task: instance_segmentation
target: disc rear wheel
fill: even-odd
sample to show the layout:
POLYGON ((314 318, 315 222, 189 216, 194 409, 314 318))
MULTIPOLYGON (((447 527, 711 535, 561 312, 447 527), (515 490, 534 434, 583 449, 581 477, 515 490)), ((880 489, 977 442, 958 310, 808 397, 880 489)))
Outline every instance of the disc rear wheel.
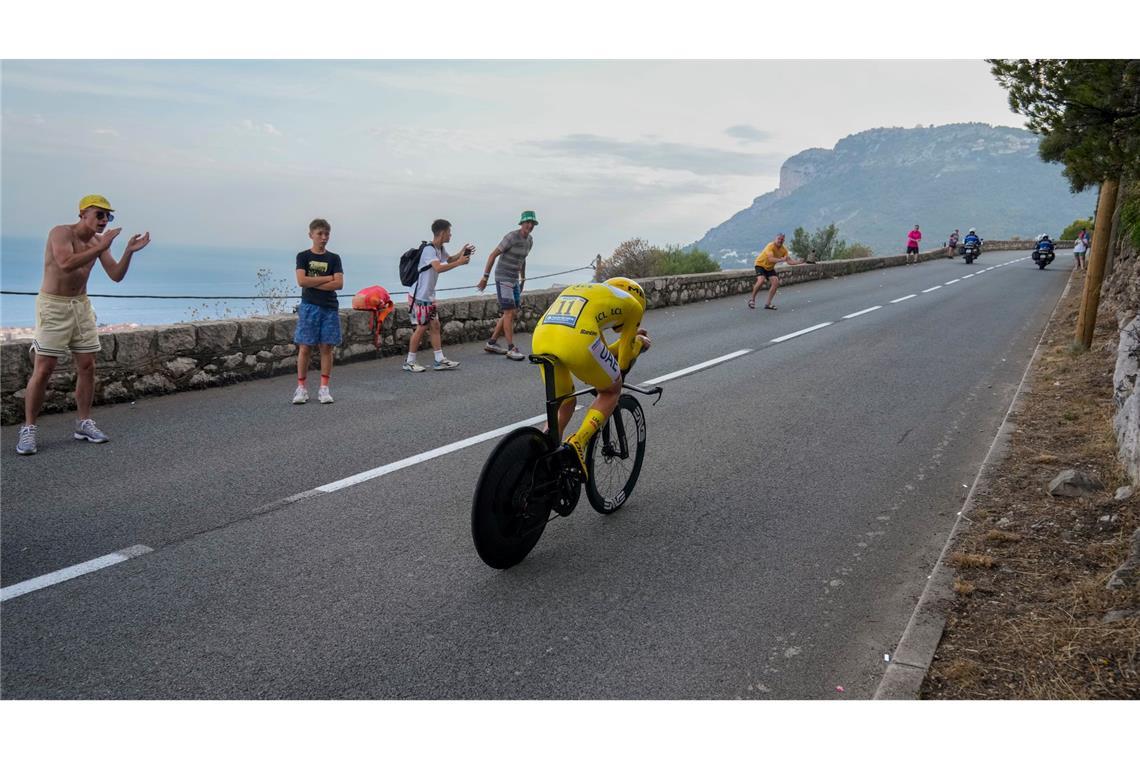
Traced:
POLYGON ((537 543, 542 534, 550 513, 549 483, 545 483, 537 463, 549 450, 544 436, 535 428, 527 427, 513 430, 497 445, 485 464, 477 485, 472 504, 472 535, 477 553, 488 566, 498 569, 506 569, 522 561, 537 543))

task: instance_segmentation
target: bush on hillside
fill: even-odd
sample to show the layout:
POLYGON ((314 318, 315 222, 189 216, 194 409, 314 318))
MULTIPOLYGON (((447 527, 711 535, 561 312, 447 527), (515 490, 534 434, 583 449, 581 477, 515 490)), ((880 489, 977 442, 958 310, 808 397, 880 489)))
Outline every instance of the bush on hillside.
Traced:
POLYGON ((860 243, 853 243, 851 244, 845 244, 841 250, 836 252, 833 258, 834 260, 863 258, 875 255, 870 247, 860 243))
POLYGON ((1064 229, 1058 239, 1061 240, 1075 240, 1081 229, 1087 230, 1087 234, 1091 237, 1093 230, 1093 220, 1091 217, 1087 219, 1079 219, 1074 221, 1064 229))
POLYGON ((663 248, 653 246, 643 239, 637 238, 622 242, 609 258, 601 261, 595 269, 595 281, 601 281, 616 276, 623 276, 635 279, 639 278, 719 271, 720 267, 707 252, 696 249, 686 250, 678 246, 670 246, 663 248))
POLYGON ((798 227, 794 230, 790 248, 793 254, 803 260, 811 262, 867 257, 875 255, 869 247, 860 243, 848 243, 839 236, 839 231, 835 224, 830 224, 826 227, 819 228, 809 235, 803 227, 798 227))

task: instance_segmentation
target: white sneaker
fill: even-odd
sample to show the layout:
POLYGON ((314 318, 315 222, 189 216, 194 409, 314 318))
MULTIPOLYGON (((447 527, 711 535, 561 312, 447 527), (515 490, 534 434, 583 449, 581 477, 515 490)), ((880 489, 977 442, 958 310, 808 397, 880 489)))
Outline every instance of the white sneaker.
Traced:
POLYGON ((309 399, 309 395, 306 388, 304 386, 298 385, 293 396, 292 403, 296 405, 305 404, 309 399))
POLYGON ((97 427, 92 419, 85 419, 83 420, 77 420, 74 434, 74 438, 78 440, 85 440, 94 443, 104 443, 109 441, 109 437, 107 436, 97 427))
POLYGON ((319 389, 318 395, 319 403, 324 404, 329 404, 335 402, 331 394, 329 387, 323 384, 319 389))
POLYGON ((37 453, 37 448, 36 435, 38 429, 36 425, 25 425, 20 427, 18 440, 16 450, 19 455, 32 455, 37 453))
POLYGON ((460 363, 449 359, 446 357, 438 361, 434 362, 433 367, 434 370, 449 370, 458 367, 460 363))
POLYGON ((426 368, 418 364, 405 361, 401 368, 405 371, 414 372, 422 372, 426 371, 426 368))
POLYGON ((518 361, 522 361, 524 357, 522 353, 518 351, 516 347, 511 345, 505 355, 507 359, 518 361))

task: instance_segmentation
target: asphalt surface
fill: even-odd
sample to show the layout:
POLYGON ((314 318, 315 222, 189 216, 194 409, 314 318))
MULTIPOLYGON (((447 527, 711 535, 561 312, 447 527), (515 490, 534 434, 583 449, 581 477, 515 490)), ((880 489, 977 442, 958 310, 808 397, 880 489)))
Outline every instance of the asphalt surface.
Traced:
POLYGON ((542 413, 542 390, 535 367, 484 354, 476 343, 446 348, 459 370, 409 375, 395 358, 335 368, 332 405, 289 405, 295 380, 286 377, 96 409, 96 418, 113 442, 99 446, 72 440, 69 415, 42 417, 38 455, 15 456, 15 426, 0 432, 3 506, 0 571, 4 588, 141 543, 154 551, 87 575, 3 601, 0 683, 5 698, 870 698, 896 645, 1070 271, 1063 257, 1042 272, 1026 260, 1027 252, 995 252, 973 264, 944 260, 788 287, 777 294, 778 311, 748 310, 743 296, 652 311, 645 322, 655 340, 631 379, 640 382, 745 348, 743 356, 665 383, 664 400, 647 410, 649 447, 637 490, 622 511, 604 518, 587 507, 551 524, 528 560, 505 573, 484 567, 470 546, 469 513, 473 486, 494 441, 482 442, 341 490, 288 500, 313 488, 542 413), (832 325, 776 344, 772 339, 825 322, 832 325))

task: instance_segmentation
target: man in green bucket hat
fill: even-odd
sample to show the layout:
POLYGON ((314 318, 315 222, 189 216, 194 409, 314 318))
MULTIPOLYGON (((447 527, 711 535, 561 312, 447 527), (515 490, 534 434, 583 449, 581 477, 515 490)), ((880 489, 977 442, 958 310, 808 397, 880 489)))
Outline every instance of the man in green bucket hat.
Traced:
POLYGON ((508 232, 489 256, 484 268, 484 273, 477 286, 480 293, 484 290, 491 276, 492 267, 498 258, 494 271, 496 295, 502 313, 483 349, 489 353, 504 355, 510 360, 521 361, 524 357, 514 344, 514 322, 520 306, 521 294, 525 280, 525 261, 533 245, 532 232, 538 223, 534 210, 523 211, 519 220, 519 229, 508 232), (508 345, 504 350, 498 343, 499 334, 505 335, 508 345))

